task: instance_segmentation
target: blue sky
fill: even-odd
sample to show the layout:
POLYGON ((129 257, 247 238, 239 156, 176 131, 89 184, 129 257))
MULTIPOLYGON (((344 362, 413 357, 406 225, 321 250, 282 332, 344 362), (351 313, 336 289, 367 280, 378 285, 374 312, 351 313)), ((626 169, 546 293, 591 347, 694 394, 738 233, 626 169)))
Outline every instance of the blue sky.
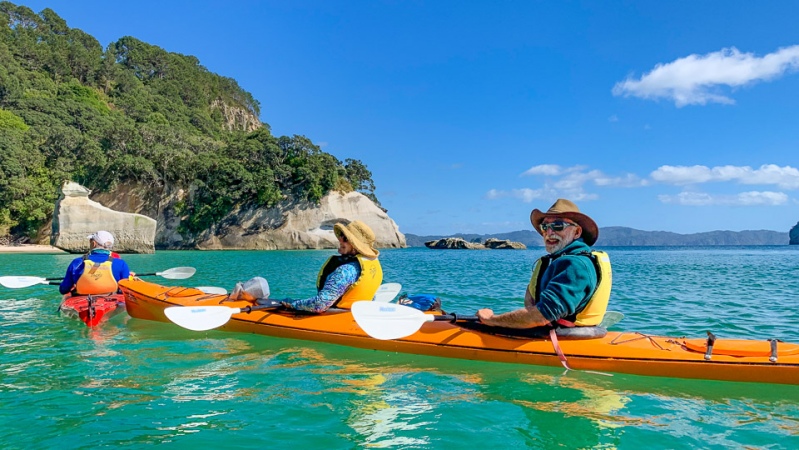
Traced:
POLYGON ((118 4, 91 0, 71 1, 15 1, 37 12, 49 6, 72 26, 95 36, 105 46, 126 34, 173 52, 194 55, 211 71, 235 79, 261 103, 261 117, 276 135, 303 134, 337 157, 361 159, 372 172, 377 196, 405 234, 492 233, 530 229, 529 214, 533 208, 546 209, 559 197, 572 199, 600 225, 688 233, 718 230, 768 229, 787 232, 799 218, 799 2, 687 1, 594 2, 526 1, 236 1, 232 2, 143 0, 118 4))

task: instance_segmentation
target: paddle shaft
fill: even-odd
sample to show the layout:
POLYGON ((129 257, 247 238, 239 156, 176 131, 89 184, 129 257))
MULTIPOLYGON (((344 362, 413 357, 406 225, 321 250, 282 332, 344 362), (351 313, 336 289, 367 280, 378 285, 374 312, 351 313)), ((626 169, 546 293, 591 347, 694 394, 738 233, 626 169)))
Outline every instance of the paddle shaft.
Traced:
MULTIPOLYGON (((46 281, 50 281, 51 282, 47 284, 56 285, 60 284, 59 281, 63 280, 63 277, 54 277, 52 278, 45 278, 46 281)), ((160 275, 158 274, 163 272, 154 272, 152 273, 142 273, 140 274, 138 273, 134 276, 138 277, 145 276, 155 276, 160 275)))
POLYGON ((479 322, 479 318, 476 316, 462 316, 455 313, 440 315, 434 315, 434 321, 448 321, 453 323, 458 321, 471 322, 479 322))
POLYGON ((283 306, 280 302, 276 304, 262 305, 248 306, 244 308, 238 308, 240 313, 249 313, 254 311, 263 310, 277 309, 283 306))
MULTIPOLYGON (((476 316, 461 316, 456 313, 441 315, 436 315, 434 321, 449 321, 453 323, 457 321, 472 322, 479 322, 479 318, 476 316)), ((609 323, 598 325, 607 328, 619 322, 624 317, 622 313, 614 312, 609 310, 608 315, 613 314, 612 320, 609 321, 609 323)))
POLYGON ((135 275, 136 277, 147 276, 155 276, 159 274, 160 273, 140 273, 142 274, 136 273, 135 275))

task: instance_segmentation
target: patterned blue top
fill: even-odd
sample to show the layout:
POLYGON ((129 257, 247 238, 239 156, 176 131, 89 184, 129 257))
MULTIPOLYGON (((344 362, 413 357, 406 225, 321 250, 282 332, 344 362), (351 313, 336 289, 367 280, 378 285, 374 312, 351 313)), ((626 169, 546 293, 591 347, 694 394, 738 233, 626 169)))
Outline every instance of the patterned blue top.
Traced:
POLYGON ((319 313, 326 311, 329 308, 357 281, 360 272, 356 266, 357 262, 344 264, 336 268, 327 278, 322 289, 314 296, 309 298, 297 300, 285 299, 281 301, 284 305, 293 309, 319 313))

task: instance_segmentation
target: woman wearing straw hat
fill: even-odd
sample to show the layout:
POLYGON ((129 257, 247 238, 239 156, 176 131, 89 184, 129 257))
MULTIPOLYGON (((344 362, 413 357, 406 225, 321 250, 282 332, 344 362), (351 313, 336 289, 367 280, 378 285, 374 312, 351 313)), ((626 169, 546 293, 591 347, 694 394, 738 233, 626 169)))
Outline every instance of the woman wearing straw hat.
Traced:
POLYGON ((296 300, 286 299, 282 300, 283 305, 292 309, 314 312, 323 312, 333 306, 348 310, 355 301, 372 299, 382 283, 383 273, 378 259, 379 251, 374 248, 375 236, 373 232, 365 223, 356 220, 346 225, 339 223, 334 226, 334 232, 339 242, 338 255, 330 257, 322 267, 317 278, 317 294, 309 298, 296 300))

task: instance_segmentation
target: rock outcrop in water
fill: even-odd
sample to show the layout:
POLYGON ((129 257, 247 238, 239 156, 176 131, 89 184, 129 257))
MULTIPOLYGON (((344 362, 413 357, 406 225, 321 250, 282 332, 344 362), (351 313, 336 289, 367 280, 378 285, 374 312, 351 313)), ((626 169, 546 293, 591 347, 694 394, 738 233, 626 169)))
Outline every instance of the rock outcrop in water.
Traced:
POLYGON ((432 249, 524 249, 528 248, 524 244, 517 242, 513 242, 509 240, 501 240, 494 238, 488 238, 484 243, 474 242, 468 242, 461 238, 453 237, 452 237, 425 242, 425 246, 432 249))
POLYGON ((797 223, 794 227, 793 226, 789 232, 789 244, 792 245, 799 245, 799 222, 797 222, 797 223))
POLYGON ((488 238, 484 243, 485 247, 489 249, 527 249, 526 245, 519 242, 515 242, 508 240, 502 240, 494 238, 488 238))
POLYGON ((91 191, 74 182, 66 182, 62 187, 62 194, 56 205, 52 225, 51 245, 73 253, 82 253, 88 250, 88 236, 99 230, 107 230, 115 236, 114 251, 128 253, 155 253, 154 243, 156 230, 156 221, 144 215, 115 211, 89 199, 91 191))

